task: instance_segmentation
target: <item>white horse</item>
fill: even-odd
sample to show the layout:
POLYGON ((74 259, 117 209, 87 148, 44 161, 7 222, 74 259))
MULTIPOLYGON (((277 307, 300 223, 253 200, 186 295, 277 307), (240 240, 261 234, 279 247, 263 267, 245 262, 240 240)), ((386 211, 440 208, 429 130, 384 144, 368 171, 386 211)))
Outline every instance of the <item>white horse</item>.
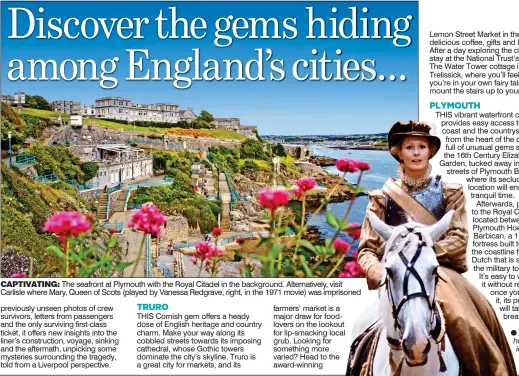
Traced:
POLYGON ((458 376, 460 372, 459 362, 446 333, 441 309, 434 293, 438 279, 437 269, 439 265, 432 245, 449 227, 454 211, 450 211, 436 224, 428 226, 412 222, 395 227, 390 226, 382 221, 372 212, 368 212, 370 222, 373 228, 386 242, 382 264, 386 272, 379 289, 379 302, 364 312, 353 328, 352 338, 354 339, 377 320, 381 319, 383 325, 373 361, 373 376, 411 375, 416 376, 458 376))

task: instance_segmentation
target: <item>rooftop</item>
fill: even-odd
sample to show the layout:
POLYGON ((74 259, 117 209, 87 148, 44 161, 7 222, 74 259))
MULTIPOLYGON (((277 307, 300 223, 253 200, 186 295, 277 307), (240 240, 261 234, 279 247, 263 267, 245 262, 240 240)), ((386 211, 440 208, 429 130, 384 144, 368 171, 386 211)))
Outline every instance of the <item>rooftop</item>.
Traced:
POLYGON ((114 152, 124 153, 137 152, 144 152, 144 150, 127 145, 123 144, 109 144, 107 145, 97 145, 96 147, 99 149, 114 152))

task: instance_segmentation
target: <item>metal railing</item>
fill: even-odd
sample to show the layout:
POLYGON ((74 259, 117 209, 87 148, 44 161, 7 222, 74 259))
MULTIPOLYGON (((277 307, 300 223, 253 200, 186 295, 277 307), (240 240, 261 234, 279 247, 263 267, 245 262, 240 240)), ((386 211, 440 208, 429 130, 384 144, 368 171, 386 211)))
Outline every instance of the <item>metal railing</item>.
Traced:
POLYGON ((145 139, 146 140, 140 139, 135 139, 133 140, 128 140, 128 143, 143 144, 149 144, 160 145, 164 145, 164 142, 162 141, 153 140, 145 139))
POLYGON ((76 185, 76 188, 80 191, 88 190, 90 189, 99 188, 99 183, 97 182, 93 183, 89 183, 81 185, 76 185))
POLYGON ((30 176, 31 179, 38 182, 46 184, 60 180, 59 176, 57 174, 53 173, 54 174, 50 174, 42 176, 30 176))
POLYGON ((175 278, 175 276, 173 272, 165 265, 161 262, 156 259, 153 262, 156 267, 161 271, 164 276, 164 277, 171 278, 175 278))
POLYGON ((112 193, 116 191, 121 190, 122 186, 121 182, 120 184, 119 182, 118 184, 112 187, 108 188, 108 194, 112 193))
MULTIPOLYGON (((146 269, 145 273, 146 277, 150 277, 151 275, 151 235, 147 233, 146 238, 146 251, 145 255, 146 259, 146 269)), ((141 260, 136 260, 137 263, 141 260)))
POLYGON ((117 233, 122 233, 123 231, 123 222, 117 222, 113 223, 105 223, 104 227, 108 230, 111 228, 115 228, 117 233))
POLYGON ((17 167, 21 169, 29 166, 33 164, 37 163, 35 156, 23 153, 16 156, 15 162, 12 163, 12 165, 17 167))
POLYGON ((218 241, 218 243, 217 243, 219 246, 229 244, 234 242, 238 239, 240 238, 245 239, 251 239, 260 237, 256 234, 247 234, 243 235, 238 235, 232 236, 228 238, 223 239, 218 241))
POLYGON ((231 195, 231 203, 235 202, 236 201, 242 201, 243 199, 239 192, 236 191, 231 181, 227 172, 228 171, 224 171, 224 174, 226 178, 227 184, 229 188, 231 195))
POLYGON ((108 188, 107 193, 106 212, 106 219, 110 218, 109 217, 110 198, 110 194, 117 191, 122 189, 122 185, 123 184, 119 183, 118 184, 110 188, 108 188))
MULTIPOLYGON (((255 233, 250 234, 236 235, 227 238, 221 239, 217 242, 217 246, 221 246, 235 242, 238 238, 249 239, 260 238, 261 236, 262 235, 255 233)), ((201 242, 179 242, 172 245, 176 249, 191 248, 197 246, 195 245, 201 242)))

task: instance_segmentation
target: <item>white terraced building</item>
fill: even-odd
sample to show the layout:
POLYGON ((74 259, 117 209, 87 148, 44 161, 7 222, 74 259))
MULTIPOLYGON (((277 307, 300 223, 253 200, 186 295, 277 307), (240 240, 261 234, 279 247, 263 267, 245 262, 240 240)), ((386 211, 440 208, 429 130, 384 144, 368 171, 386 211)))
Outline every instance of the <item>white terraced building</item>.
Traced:
POLYGON ((163 103, 151 104, 140 104, 132 103, 130 99, 119 97, 104 97, 95 100, 95 117, 102 118, 125 120, 130 122, 135 121, 150 121, 172 123, 177 123, 180 119, 179 106, 176 104, 163 103))
POLYGON ((93 147, 85 147, 82 151, 81 160, 84 162, 95 162, 100 166, 96 177, 91 182, 100 186, 101 188, 106 186, 110 187, 119 183, 123 183, 134 179, 153 176, 153 162, 152 155, 141 149, 122 144, 104 144, 93 147))

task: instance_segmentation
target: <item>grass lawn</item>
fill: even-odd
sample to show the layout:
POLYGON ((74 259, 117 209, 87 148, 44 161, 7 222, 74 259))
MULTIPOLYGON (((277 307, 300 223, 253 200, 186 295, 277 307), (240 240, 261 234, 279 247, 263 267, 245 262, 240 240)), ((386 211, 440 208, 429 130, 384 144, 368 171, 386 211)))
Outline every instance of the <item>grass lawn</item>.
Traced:
MULTIPOLYGON (((201 129, 200 131, 210 134, 214 137, 218 139, 237 140, 242 140, 246 139, 246 137, 235 132, 230 130, 222 129, 201 129)), ((133 125, 117 123, 105 120, 95 119, 91 119, 83 118, 83 125, 88 125, 93 120, 98 126, 110 128, 115 129, 123 129, 126 131, 133 131, 134 127, 133 125)), ((139 132, 157 134, 166 134, 170 130, 183 129, 174 127, 170 128, 157 128, 143 127, 135 126, 135 131, 139 132)))
MULTIPOLYGON (((207 133, 218 139, 235 140, 245 140, 247 137, 230 130, 222 129, 203 129, 202 131, 207 133)), ((123 129, 126 131, 134 131, 134 125, 116 123, 106 120, 88 118, 84 117, 83 120, 83 125, 89 125, 93 121, 95 121, 96 125, 103 127, 115 129, 123 129)), ((51 111, 28 108, 22 108, 22 114, 32 115, 44 118, 58 118, 60 115, 65 121, 69 121, 71 115, 51 111)), ((142 127, 136 126, 135 129, 138 132, 157 134, 162 134, 166 133, 171 129, 182 129, 180 128, 158 128, 142 127)))
MULTIPOLYGON (((62 120, 63 118, 66 122, 70 119, 70 115, 63 113, 56 112, 31 108, 22 108, 21 113, 23 114, 35 116, 45 118, 58 118, 61 114, 62 120)), ((17 111, 16 108, 15 111, 17 111)))

